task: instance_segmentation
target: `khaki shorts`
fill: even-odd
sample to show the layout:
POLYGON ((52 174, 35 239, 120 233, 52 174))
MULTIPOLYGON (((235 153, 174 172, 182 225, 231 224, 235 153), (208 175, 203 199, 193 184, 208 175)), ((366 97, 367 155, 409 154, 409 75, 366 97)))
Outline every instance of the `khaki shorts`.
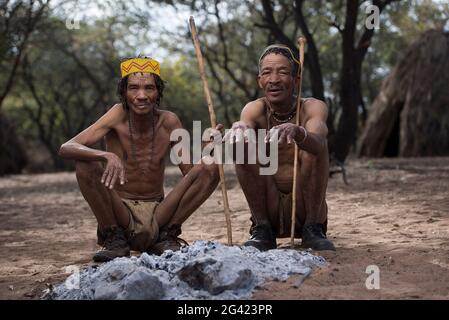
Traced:
MULTIPOLYGON (((136 200, 122 199, 122 201, 128 209, 130 216, 130 222, 128 226, 125 230, 129 245, 131 250, 143 252, 147 250, 151 246, 156 243, 159 236, 159 227, 155 215, 155 211, 160 202, 136 200)), ((103 245, 105 238, 98 227, 97 232, 98 244, 103 245)))

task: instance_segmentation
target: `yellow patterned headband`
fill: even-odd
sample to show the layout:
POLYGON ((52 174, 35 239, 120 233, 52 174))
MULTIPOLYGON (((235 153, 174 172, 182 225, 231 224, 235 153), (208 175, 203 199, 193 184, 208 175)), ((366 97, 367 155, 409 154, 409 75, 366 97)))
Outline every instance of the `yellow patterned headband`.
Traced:
POLYGON ((145 73, 150 73, 158 75, 160 78, 160 63, 154 59, 148 58, 135 58, 124 61, 121 65, 121 74, 123 78, 131 74, 140 72, 145 73))

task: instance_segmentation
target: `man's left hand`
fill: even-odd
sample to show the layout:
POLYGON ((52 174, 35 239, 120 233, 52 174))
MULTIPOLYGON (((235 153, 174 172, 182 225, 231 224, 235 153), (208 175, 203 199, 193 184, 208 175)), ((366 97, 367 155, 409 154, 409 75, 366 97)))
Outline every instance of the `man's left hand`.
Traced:
POLYGON ((215 128, 216 129, 211 128, 207 128, 204 133, 203 136, 203 141, 208 141, 213 142, 214 145, 223 143, 222 142, 222 131, 224 126, 222 124, 218 124, 215 128))
POLYGON ((283 144, 288 143, 286 144, 290 144, 296 141, 302 141, 304 138, 304 131, 300 129, 300 127, 295 124, 291 123, 286 123, 274 127, 268 132, 266 138, 266 142, 270 141, 270 137, 274 135, 274 130, 278 130, 278 143, 283 144))

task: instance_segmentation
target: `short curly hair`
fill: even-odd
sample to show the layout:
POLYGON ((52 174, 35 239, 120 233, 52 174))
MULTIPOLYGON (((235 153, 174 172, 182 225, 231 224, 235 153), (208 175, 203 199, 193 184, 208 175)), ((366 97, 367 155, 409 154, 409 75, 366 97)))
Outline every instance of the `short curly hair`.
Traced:
POLYGON ((290 48, 285 45, 279 44, 275 44, 269 46, 264 49, 259 59, 259 74, 261 73, 261 69, 262 63, 265 57, 270 54, 279 54, 285 56, 289 61, 291 65, 292 69, 291 73, 292 77, 295 77, 298 73, 300 66, 297 61, 293 56, 293 52, 290 48))

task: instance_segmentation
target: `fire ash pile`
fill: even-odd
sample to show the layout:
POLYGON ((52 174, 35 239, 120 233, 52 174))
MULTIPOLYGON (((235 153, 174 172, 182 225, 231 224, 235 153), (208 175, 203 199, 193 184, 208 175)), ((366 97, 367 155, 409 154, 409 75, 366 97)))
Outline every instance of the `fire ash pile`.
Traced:
POLYGON ((161 256, 149 255, 145 253, 139 257, 119 258, 104 264, 84 269, 78 274, 73 274, 63 283, 53 289, 49 296, 50 299, 162 299, 166 300, 177 299, 246 299, 250 297, 255 287, 261 285, 264 281, 273 280, 283 281, 293 274, 308 275, 314 266, 321 267, 327 265, 323 257, 315 256, 308 252, 285 249, 278 249, 262 252, 252 247, 229 247, 216 242, 199 240, 177 252, 167 251, 161 256))

